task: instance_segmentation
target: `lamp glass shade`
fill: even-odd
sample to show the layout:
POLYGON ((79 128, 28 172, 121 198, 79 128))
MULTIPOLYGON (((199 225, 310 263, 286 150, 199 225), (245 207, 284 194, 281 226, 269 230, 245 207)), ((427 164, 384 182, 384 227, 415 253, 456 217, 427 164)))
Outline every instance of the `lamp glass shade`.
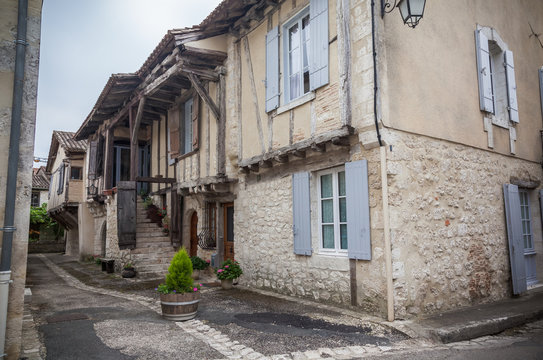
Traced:
POLYGON ((401 0, 398 5, 404 24, 414 28, 422 17, 424 12, 425 4, 426 0, 401 0))

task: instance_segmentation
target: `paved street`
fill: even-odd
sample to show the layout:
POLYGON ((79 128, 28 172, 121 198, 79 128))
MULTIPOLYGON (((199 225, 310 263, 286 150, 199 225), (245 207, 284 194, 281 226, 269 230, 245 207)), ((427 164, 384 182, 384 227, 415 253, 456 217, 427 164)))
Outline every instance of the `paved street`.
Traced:
POLYGON ((57 255, 29 256, 27 284, 32 290, 31 310, 42 341, 41 358, 52 359, 220 359, 224 358, 311 359, 325 358, 344 359, 372 358, 403 359, 512 359, 516 358, 543 359, 543 321, 495 336, 444 345, 419 338, 413 338, 400 330, 401 326, 389 327, 373 318, 347 310, 281 296, 271 296, 264 292, 255 292, 238 289, 226 291, 211 285, 205 286, 197 318, 189 322, 177 323, 162 320, 153 283, 136 283, 103 273, 93 264, 81 264, 71 259, 57 255))

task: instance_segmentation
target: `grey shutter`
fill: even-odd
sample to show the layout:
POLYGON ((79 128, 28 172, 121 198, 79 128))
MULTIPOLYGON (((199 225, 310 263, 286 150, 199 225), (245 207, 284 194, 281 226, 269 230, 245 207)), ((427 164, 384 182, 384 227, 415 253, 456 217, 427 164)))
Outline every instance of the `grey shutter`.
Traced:
POLYGON ((117 221, 118 241, 120 249, 132 249, 136 247, 136 181, 119 181, 117 184, 117 221))
POLYGON ((348 247, 348 255, 350 259, 365 260, 371 260, 370 218, 369 207, 368 171, 366 159, 360 161, 350 162, 345 164, 345 174, 347 202, 347 225, 348 247))
MULTIPOLYGON (((539 77, 540 91, 541 105, 542 117, 543 115, 543 67, 539 69, 539 77)), ((543 219, 543 214, 542 217, 543 219)))
POLYGON ((503 186, 508 239, 511 270, 513 289, 513 294, 519 294, 527 290, 526 275, 524 252, 524 246, 522 236, 522 227, 520 201, 518 189, 518 186, 510 184, 504 184, 503 186))
POLYGON ((279 105, 279 32, 278 27, 274 27, 266 36, 266 108, 266 112, 276 109, 279 105))
POLYGON ((294 253, 298 255, 312 255, 311 240, 311 221, 310 198, 310 191, 309 172, 304 172, 293 174, 293 222, 294 244, 294 253))
POLYGON ((65 164, 61 164, 58 171, 59 175, 57 191, 58 196, 59 195, 63 193, 64 182, 65 170, 65 164))
POLYGON ((518 107, 517 98, 517 89, 515 77, 513 55, 512 51, 506 50, 504 53, 504 61, 505 65, 507 86, 508 102, 508 108, 511 122, 519 123, 518 107))
POLYGON ((488 45, 488 38, 483 34, 481 30, 476 30, 475 34, 476 40, 477 65, 480 102, 480 109, 494 114, 494 105, 492 84, 490 62, 490 55, 488 45))
POLYGON ((92 180, 96 179, 97 157, 98 140, 90 141, 89 154, 88 176, 88 180, 92 180))
POLYGON ((310 90, 312 91, 324 85, 328 84, 329 80, 328 67, 329 47, 328 24, 328 0, 310 0, 310 62, 309 66, 310 78, 310 90))

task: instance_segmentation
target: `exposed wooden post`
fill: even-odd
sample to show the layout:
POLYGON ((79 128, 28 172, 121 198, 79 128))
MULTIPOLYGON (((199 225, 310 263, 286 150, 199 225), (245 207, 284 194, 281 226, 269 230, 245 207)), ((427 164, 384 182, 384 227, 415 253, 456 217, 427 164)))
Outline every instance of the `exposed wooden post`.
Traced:
POLYGON ((226 130, 226 91, 225 76, 222 74, 220 74, 218 92, 219 90, 219 105, 220 115, 218 124, 217 145, 217 172, 219 176, 224 176, 225 174, 226 150, 225 152, 226 130))
POLYGON ((113 144, 114 134, 114 128, 111 127, 106 130, 105 157, 103 165, 104 167, 103 171, 104 177, 104 189, 112 189, 113 170, 114 142, 113 144))
MULTIPOLYGON (((137 142, 135 145, 131 140, 130 145, 130 181, 135 181, 137 174, 137 142)), ((128 112, 129 112, 129 133, 132 134, 134 130, 135 126, 135 120, 133 108, 131 107, 128 112)))

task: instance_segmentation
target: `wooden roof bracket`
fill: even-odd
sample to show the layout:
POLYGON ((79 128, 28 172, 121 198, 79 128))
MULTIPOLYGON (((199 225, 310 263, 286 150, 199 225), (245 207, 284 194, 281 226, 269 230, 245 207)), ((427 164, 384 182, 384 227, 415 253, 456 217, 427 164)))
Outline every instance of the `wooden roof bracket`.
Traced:
POLYGON ((203 85, 197 77, 197 76, 192 73, 188 73, 188 77, 191 83, 199 95, 206 103, 209 107, 216 119, 220 119, 220 113, 219 108, 209 95, 205 89, 203 85))

